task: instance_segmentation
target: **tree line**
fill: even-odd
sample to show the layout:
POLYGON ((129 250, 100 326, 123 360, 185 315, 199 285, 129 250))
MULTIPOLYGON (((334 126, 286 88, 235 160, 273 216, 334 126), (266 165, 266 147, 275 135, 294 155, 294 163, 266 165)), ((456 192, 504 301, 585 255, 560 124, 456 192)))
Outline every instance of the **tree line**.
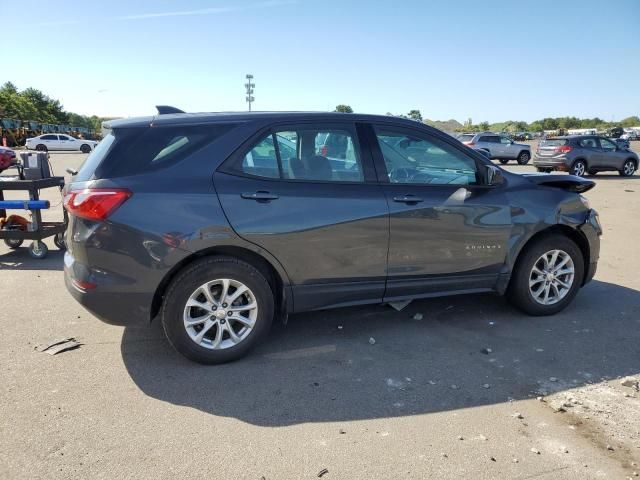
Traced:
POLYGON ((97 131, 101 131, 101 124, 106 119, 95 116, 87 116, 65 111, 60 101, 51 98, 38 89, 32 88, 27 88, 21 91, 12 82, 6 82, 0 89, 0 118, 8 118, 23 121, 33 121, 45 124, 67 125, 75 127, 82 127, 97 131))
MULTIPOLYGON (((528 123, 524 121, 508 121, 492 123, 487 122, 473 123, 471 117, 463 124, 455 120, 443 121, 424 119, 419 109, 414 109, 405 114, 394 114, 387 111, 387 115, 403 117, 428 124, 447 131, 465 132, 484 131, 509 132, 541 132, 545 130, 591 128, 599 130, 605 130, 615 127, 627 128, 640 126, 640 118, 636 116, 631 116, 621 120, 608 122, 598 117, 581 119, 576 117, 550 117, 528 123)), ((335 112, 353 113, 352 107, 343 104, 336 106, 335 112)))

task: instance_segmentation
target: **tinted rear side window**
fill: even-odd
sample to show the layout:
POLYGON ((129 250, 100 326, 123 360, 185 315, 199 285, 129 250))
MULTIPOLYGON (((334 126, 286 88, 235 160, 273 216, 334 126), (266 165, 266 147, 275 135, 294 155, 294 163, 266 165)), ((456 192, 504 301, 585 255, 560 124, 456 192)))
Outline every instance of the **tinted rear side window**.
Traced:
POLYGON ((220 125, 186 126, 148 127, 122 128, 113 130, 111 144, 103 155, 101 160, 96 161, 95 178, 119 177, 138 174, 167 167, 184 159, 228 132, 235 126, 231 124, 220 125))

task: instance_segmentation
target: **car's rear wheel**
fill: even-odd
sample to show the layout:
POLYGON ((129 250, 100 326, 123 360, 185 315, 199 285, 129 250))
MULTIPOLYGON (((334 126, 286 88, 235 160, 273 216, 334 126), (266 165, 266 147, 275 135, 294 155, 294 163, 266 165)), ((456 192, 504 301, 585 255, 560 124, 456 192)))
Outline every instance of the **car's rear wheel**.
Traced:
POLYGON ((562 310, 572 301, 581 285, 584 275, 584 259, 578 246, 568 237, 558 234, 550 234, 533 241, 521 254, 514 269, 507 293, 507 297, 511 303, 528 314, 537 316, 554 314, 562 310))
POLYGON ((530 155, 529 152, 523 151, 518 155, 517 162, 520 165, 527 165, 530 159, 530 155))
POLYGON ((91 152, 91 148, 89 145, 85 144, 83 144, 82 146, 81 144, 80 150, 81 152, 86 154, 91 152))
POLYGON ((43 144, 39 144, 36 146, 36 150, 39 151, 44 152, 48 151, 47 146, 43 144))
POLYGON ((502 164, 506 164, 510 161, 507 159, 499 159, 499 162, 502 164))
POLYGON ((587 165, 585 161, 583 160, 576 160, 571 168, 570 173, 573 175, 581 177, 584 176, 587 170, 587 165))
POLYGON ((619 172, 620 175, 625 177, 629 177, 634 175, 636 170, 636 165, 634 161, 629 159, 624 162, 623 167, 619 172))
POLYGON ((164 299, 161 314, 164 331, 172 346, 187 358, 203 364, 217 364, 235 360, 243 356, 263 338, 269 330, 274 315, 274 294, 264 275, 251 265, 237 259, 228 257, 209 257, 190 265, 173 280, 164 299))

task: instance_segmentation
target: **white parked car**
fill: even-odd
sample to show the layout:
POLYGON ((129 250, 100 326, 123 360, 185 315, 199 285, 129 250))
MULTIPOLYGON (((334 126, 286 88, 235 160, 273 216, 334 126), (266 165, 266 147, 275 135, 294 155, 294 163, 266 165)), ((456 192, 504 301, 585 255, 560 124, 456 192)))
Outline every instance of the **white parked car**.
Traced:
POLYGON ((93 140, 77 139, 65 134, 44 134, 37 137, 31 138, 27 138, 26 143, 26 147, 29 149, 41 151, 80 151, 84 153, 89 153, 94 149, 98 142, 93 140))

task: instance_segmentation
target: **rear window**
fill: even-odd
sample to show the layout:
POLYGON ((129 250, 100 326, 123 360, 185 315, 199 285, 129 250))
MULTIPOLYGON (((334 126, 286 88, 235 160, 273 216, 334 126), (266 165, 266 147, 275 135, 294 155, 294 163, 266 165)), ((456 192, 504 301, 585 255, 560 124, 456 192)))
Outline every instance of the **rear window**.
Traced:
POLYGON ((461 142, 468 142, 472 141, 475 135, 473 134, 466 134, 459 136, 458 139, 461 142))
POLYGON ((568 139, 550 139, 546 140, 543 140, 540 144, 541 147, 553 147, 565 145, 568 143, 568 139))
POLYGON ((212 142, 231 130, 235 126, 229 123, 220 125, 186 126, 148 127, 119 128, 112 131, 101 141, 85 162, 74 181, 87 181, 93 176, 97 178, 119 177, 138 174, 170 166, 186 158, 198 150, 212 142))

